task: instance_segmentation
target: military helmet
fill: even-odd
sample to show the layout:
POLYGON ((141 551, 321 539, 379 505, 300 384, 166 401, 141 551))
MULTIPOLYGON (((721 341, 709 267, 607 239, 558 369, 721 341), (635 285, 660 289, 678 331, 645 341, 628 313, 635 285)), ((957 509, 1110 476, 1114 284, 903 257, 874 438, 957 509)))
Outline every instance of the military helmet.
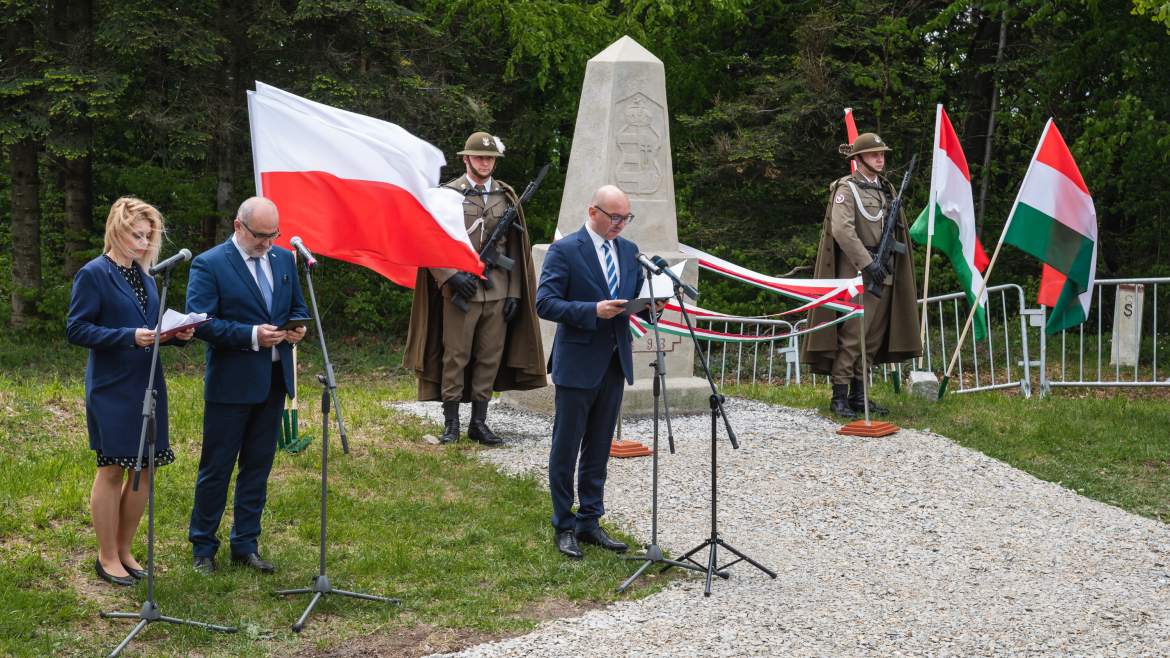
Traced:
POLYGON ((862 134, 857 137, 852 145, 847 144, 839 146, 839 151, 848 158, 852 158, 864 153, 885 152, 891 150, 876 133, 867 132, 862 134))
POLYGON ((498 138, 493 136, 486 132, 478 131, 470 135, 467 140, 463 150, 457 152, 457 155, 469 155, 493 157, 503 157, 504 153, 504 145, 498 138))

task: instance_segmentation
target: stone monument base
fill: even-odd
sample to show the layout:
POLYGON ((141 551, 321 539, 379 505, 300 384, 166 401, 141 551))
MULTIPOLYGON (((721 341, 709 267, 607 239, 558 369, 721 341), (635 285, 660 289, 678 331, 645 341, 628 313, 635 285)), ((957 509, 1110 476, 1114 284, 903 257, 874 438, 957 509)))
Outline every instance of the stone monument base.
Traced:
MULTIPOLYGON (((694 377, 668 377, 666 381, 667 398, 672 416, 708 412, 709 408, 710 387, 705 380, 694 377)), ((551 385, 530 391, 508 391, 501 394, 500 401, 503 405, 522 410, 550 415, 554 414, 555 385, 551 385)), ((641 377, 631 386, 627 386, 623 395, 622 418, 643 418, 652 416, 654 400, 651 377, 641 377)))

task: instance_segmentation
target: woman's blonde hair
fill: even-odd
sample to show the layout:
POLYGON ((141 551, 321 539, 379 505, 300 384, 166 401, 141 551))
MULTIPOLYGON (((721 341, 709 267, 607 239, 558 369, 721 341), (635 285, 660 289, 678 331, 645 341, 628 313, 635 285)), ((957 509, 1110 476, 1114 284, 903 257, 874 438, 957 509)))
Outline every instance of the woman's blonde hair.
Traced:
POLYGON ((111 252, 119 238, 128 238, 132 232, 134 223, 140 220, 146 220, 150 224, 151 230, 150 244, 144 262, 138 262, 143 269, 147 269, 157 263, 164 229, 163 219, 159 211, 153 206, 135 197, 125 196, 118 199, 112 204, 106 223, 104 241, 104 252, 111 252))

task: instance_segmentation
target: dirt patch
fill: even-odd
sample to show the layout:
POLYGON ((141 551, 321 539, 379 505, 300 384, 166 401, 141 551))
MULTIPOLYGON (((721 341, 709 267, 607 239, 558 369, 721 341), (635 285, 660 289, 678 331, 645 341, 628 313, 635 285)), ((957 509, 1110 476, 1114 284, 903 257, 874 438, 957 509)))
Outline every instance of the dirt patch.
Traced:
POLYGON ((555 599, 546 599, 535 603, 517 616, 535 620, 539 622, 555 619, 578 617, 592 610, 605 607, 604 603, 589 601, 581 601, 577 602, 553 598, 555 599))
POLYGON ((427 625, 421 625, 408 628, 400 629, 377 635, 364 637, 347 642, 346 646, 323 652, 309 649, 297 653, 296 656, 304 658, 335 658, 400 657, 411 658, 437 653, 449 653, 471 646, 505 637, 468 629, 449 629, 437 628, 427 625))
MULTIPOLYGON (((456 652, 476 645, 510 638, 522 633, 490 633, 468 629, 439 628, 425 624, 410 626, 352 640, 343 647, 322 651, 307 648, 295 655, 301 658, 341 658, 396 657, 413 658, 430 654, 456 652)), ((539 622, 554 619, 577 617, 591 610, 605 607, 602 603, 586 601, 576 602, 555 598, 538 601, 514 616, 539 622)))

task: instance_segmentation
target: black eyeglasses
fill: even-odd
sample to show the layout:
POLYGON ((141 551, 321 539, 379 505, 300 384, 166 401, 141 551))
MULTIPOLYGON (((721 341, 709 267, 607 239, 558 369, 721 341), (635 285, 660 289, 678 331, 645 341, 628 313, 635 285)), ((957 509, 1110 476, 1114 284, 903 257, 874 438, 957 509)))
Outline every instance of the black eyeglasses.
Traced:
POLYGON ((605 215, 609 219, 612 224, 631 223, 635 220, 635 214, 632 212, 626 215, 612 214, 595 205, 591 207, 605 215))
POLYGON ((238 220, 253 237, 260 240, 274 240, 280 237, 281 234, 280 230, 270 233, 259 233, 250 228, 247 223, 242 220, 238 220))

